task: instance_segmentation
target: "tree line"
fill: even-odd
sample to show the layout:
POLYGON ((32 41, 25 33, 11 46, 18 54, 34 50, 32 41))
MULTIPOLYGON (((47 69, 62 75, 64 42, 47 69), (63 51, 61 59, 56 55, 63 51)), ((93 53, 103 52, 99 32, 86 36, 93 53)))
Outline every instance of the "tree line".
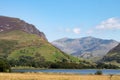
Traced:
POLYGON ((20 66, 32 67, 39 68, 56 69, 116 69, 120 68, 120 67, 116 66, 117 65, 109 64, 101 63, 91 64, 91 63, 84 60, 76 63, 77 62, 69 62, 65 59, 61 60, 63 61, 52 62, 46 61, 44 57, 43 58, 40 54, 36 54, 34 57, 28 56, 20 56, 17 60, 13 59, 9 60, 1 58, 0 59, 0 72, 9 72, 12 70, 9 68, 13 67, 20 66))

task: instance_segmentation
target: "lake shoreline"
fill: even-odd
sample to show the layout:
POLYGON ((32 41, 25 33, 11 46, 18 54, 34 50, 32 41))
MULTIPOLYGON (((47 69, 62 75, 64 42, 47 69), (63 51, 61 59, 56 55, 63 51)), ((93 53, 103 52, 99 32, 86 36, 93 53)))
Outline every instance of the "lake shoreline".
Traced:
POLYGON ((63 74, 61 73, 68 74, 81 74, 85 75, 90 74, 94 75, 97 71, 101 71, 103 73, 101 74, 107 75, 111 75, 109 74, 116 75, 120 75, 120 69, 12 69, 12 72, 15 73, 15 72, 20 73, 58 73, 63 74))

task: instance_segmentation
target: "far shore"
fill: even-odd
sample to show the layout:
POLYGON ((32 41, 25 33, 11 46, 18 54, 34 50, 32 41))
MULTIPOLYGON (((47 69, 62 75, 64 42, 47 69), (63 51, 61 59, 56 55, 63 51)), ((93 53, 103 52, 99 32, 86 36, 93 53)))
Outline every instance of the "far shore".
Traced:
MULTIPOLYGON (((19 67, 12 67, 11 69, 31 69, 31 70, 40 70, 40 69, 54 69, 54 68, 35 68, 35 67, 26 67, 27 66, 23 67, 23 66, 19 66, 19 67)), ((56 69, 63 69, 63 68, 56 68, 56 69)), ((98 70, 104 70, 105 68, 104 69, 98 69, 98 70)), ((119 69, 115 69, 115 70, 120 70, 120 68, 119 69)), ((78 70, 83 70, 83 69, 78 69, 78 70)), ((93 69, 88 69, 88 70, 93 70, 93 69)), ((107 70, 109 70, 108 68, 107 70)), ((97 69, 97 68, 96 68, 97 69)))

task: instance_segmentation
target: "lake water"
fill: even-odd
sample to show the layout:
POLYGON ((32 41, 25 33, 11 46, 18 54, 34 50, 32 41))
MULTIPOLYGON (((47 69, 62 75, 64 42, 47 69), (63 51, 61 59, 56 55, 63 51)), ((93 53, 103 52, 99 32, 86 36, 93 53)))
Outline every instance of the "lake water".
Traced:
MULTIPOLYGON (((41 72, 54 73, 65 73, 78 74, 93 74, 97 71, 99 70, 96 69, 43 69, 37 70, 39 69, 34 70, 28 69, 25 70, 24 68, 23 70, 21 69, 19 70, 11 70, 14 72, 41 72)), ((103 74, 119 74, 120 76, 120 69, 105 69, 101 70, 103 74)))

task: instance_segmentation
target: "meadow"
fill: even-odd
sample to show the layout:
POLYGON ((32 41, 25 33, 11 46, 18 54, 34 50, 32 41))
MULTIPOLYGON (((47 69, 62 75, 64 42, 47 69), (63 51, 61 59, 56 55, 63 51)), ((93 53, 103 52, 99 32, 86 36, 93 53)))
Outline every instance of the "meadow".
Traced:
POLYGON ((120 80, 120 75, 111 75, 113 76, 109 75, 85 75, 71 74, 57 74, 53 73, 55 74, 51 73, 0 73, 0 80, 120 80))

